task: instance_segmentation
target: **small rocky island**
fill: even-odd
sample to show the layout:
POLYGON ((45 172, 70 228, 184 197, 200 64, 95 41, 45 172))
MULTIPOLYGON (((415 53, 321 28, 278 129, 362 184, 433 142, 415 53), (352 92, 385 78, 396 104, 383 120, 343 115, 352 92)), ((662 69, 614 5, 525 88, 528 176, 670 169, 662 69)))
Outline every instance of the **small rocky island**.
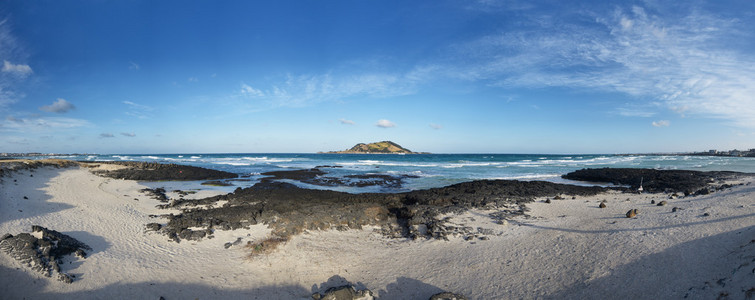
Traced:
POLYGON ((371 143, 367 144, 359 143, 347 150, 341 151, 336 151, 324 152, 331 154, 430 154, 426 152, 414 152, 399 145, 393 142, 389 141, 380 141, 382 142, 371 143))

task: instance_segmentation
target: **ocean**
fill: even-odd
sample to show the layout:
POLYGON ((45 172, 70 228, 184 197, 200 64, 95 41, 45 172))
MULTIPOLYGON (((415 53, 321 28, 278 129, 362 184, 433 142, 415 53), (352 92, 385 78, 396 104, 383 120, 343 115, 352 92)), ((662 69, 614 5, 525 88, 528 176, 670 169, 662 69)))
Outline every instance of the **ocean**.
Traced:
MULTIPOLYGON (((489 179, 540 180, 561 183, 584 184, 561 179, 561 175, 583 168, 643 168, 712 171, 724 171, 755 172, 755 158, 739 157, 633 155, 557 155, 535 154, 418 154, 404 155, 382 154, 270 154, 165 154, 52 156, 56 158, 89 161, 142 161, 183 164, 226 171, 239 174, 248 180, 242 181, 230 181, 231 187, 210 187, 230 191, 238 187, 247 187, 257 183, 264 172, 315 168, 319 166, 337 166, 337 168, 323 168, 329 176, 338 177, 369 174, 410 175, 401 187, 370 186, 366 187, 339 186, 327 187, 309 185, 298 182, 291 182, 303 187, 335 190, 355 193, 372 192, 399 192, 445 186, 466 181, 489 179)), ((145 183, 150 186, 167 186, 178 189, 196 187, 197 182, 145 183)))

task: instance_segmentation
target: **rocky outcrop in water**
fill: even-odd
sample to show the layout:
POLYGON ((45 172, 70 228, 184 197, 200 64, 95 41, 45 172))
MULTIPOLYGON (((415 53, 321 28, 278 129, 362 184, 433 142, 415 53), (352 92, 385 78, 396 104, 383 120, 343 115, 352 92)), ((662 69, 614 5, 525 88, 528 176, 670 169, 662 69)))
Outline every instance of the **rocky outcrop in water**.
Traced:
POLYGON ((60 266, 63 262, 63 257, 70 254, 74 254, 82 259, 86 257, 86 251, 92 250, 89 246, 65 234, 39 226, 32 226, 32 232, 42 234, 40 239, 31 234, 27 233, 22 233, 15 236, 7 234, 0 238, 0 250, 29 267, 33 270, 41 273, 48 277, 56 275, 59 280, 68 283, 73 283, 73 276, 61 271, 60 266))
POLYGON ((402 174, 398 175, 381 174, 373 173, 348 175, 341 177, 327 176, 328 173, 320 169, 328 166, 322 166, 319 168, 305 169, 301 170, 281 171, 275 171, 263 173, 260 175, 270 176, 261 180, 267 182, 279 180, 292 180, 319 186, 332 187, 340 186, 359 187, 366 187, 377 186, 387 188, 400 188, 406 179, 411 178, 418 178, 418 176, 402 174))
POLYGON ((625 190, 630 191, 636 191, 642 185, 644 191, 653 193, 662 192, 680 192, 686 195, 695 194, 707 194, 709 189, 709 184, 722 180, 734 178, 747 175, 750 176, 755 174, 751 174, 734 172, 708 172, 681 170, 666 170, 644 169, 622 168, 601 168, 597 169, 584 169, 575 171, 562 176, 564 179, 593 182, 610 183, 617 185, 630 186, 625 190))
MULTIPOLYGON (((173 164, 165 164, 145 162, 95 162, 98 164, 112 164, 125 166, 125 168, 115 170, 93 171, 96 174, 107 177, 118 179, 138 180, 142 181, 183 180, 189 181, 192 180, 212 180, 236 178, 239 176, 233 173, 192 166, 173 164)), ((88 162, 90 165, 94 163, 88 162)))
POLYGON ((389 141, 380 141, 382 142, 371 143, 367 144, 359 143, 347 150, 341 151, 332 151, 326 153, 337 154, 428 154, 426 153, 422 153, 414 152, 399 145, 393 142, 389 141))

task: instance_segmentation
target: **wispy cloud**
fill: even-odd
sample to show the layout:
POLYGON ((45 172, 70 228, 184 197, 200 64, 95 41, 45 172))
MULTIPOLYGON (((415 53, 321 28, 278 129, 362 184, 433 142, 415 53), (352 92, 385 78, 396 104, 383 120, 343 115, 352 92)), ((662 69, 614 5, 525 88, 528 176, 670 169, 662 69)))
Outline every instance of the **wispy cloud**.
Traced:
POLYGON ((341 118, 343 119, 339 119, 339 121, 341 124, 348 125, 355 125, 355 122, 351 120, 345 119, 341 118))
POLYGON ((132 102, 133 101, 123 101, 122 103, 127 105, 130 108, 124 113, 127 115, 141 119, 146 119, 150 117, 150 112, 154 110, 152 107, 132 102))
POLYGON ((439 130, 443 128, 443 126, 439 124, 432 123, 428 125, 433 129, 438 130, 439 130))
POLYGON ((382 128, 392 128, 397 126, 396 124, 390 121, 385 119, 382 119, 377 121, 376 126, 382 128))
POLYGON ((264 97, 265 95, 263 92, 248 85, 242 82, 241 87, 241 94, 248 97, 264 97))
MULTIPOLYGON (((533 26, 525 29, 486 36, 454 48, 462 58, 450 67, 446 74, 453 74, 460 79, 490 82, 497 86, 526 88, 555 87, 581 88, 622 93, 643 101, 656 101, 663 104, 659 107, 685 114, 724 119, 737 126, 755 127, 755 72, 755 58, 747 51, 739 51, 723 45, 731 45, 730 41, 755 39, 755 33, 740 19, 728 19, 693 8, 686 11, 651 13, 638 6, 605 12, 570 11, 552 17, 558 21, 540 22, 532 21, 533 26), (575 15, 580 16, 578 22, 572 20, 575 15)), ((633 116, 652 116, 655 111, 623 110, 619 114, 633 116)))
POLYGON ((115 136, 111 133, 102 133, 98 136, 101 138, 112 138, 115 136))
POLYGON ((26 132, 43 131, 62 130, 87 126, 91 125, 88 121, 80 119, 57 117, 40 117, 36 116, 24 117, 20 117, 8 116, 2 123, 0 127, 3 131, 26 132))
POLYGON ((263 101, 271 107, 304 107, 324 102, 333 102, 344 101, 356 98, 384 98, 411 94, 415 92, 417 74, 411 73, 372 73, 368 72, 358 73, 338 73, 330 72, 325 74, 307 75, 288 75, 279 81, 264 87, 252 87, 246 84, 242 84, 240 93, 242 97, 255 98, 263 101))
POLYGON ((133 133, 122 132, 121 135, 128 137, 135 137, 136 135, 137 134, 133 133))
POLYGON ((615 112, 621 116, 630 117, 651 117, 657 114, 658 107, 656 106, 642 105, 626 104, 622 107, 617 108, 615 112))
POLYGON ((197 82, 200 80, 196 77, 190 77, 186 80, 189 82, 197 82))
POLYGON ((140 65, 134 62, 129 62, 129 67, 127 67, 131 70, 140 70, 140 65))
POLYGON ((19 46, 15 36, 12 33, 10 22, 5 18, 0 21, 0 58, 3 58, 3 64, 0 70, 0 110, 24 97, 24 94, 16 90, 16 84, 30 76, 33 72, 30 66, 19 62, 24 60, 27 56, 23 48, 19 46))
POLYGON ((46 105, 39 108, 40 110, 48 112, 59 113, 64 113, 69 111, 75 109, 75 106, 69 102, 64 99, 60 98, 57 99, 57 100, 50 105, 46 105))
POLYGON ((670 121, 666 120, 660 120, 658 121, 654 121, 652 122, 652 126, 657 127, 666 127, 670 126, 670 121))

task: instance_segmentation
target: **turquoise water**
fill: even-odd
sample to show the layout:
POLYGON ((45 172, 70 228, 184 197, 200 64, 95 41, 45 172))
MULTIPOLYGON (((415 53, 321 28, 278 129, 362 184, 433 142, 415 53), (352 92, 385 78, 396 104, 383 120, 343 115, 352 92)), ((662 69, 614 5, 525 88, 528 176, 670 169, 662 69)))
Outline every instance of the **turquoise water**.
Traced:
POLYGON ((96 160, 111 161, 145 161, 183 164, 227 171, 250 177, 251 181, 241 182, 232 182, 238 187, 252 186, 262 176, 258 174, 270 171, 303 169, 326 165, 341 167, 324 169, 332 176, 373 173, 399 175, 403 174, 418 176, 406 180, 404 187, 400 189, 335 187, 330 189, 354 192, 393 192, 444 186, 465 181, 485 179, 545 180, 555 182, 567 182, 559 177, 569 172, 584 168, 622 167, 635 168, 678 169, 709 171, 724 171, 755 172, 755 158, 691 156, 663 156, 575 155, 505 154, 431 154, 409 155, 353 154, 209 154, 113 155, 57 156, 57 158, 92 161, 96 160))

